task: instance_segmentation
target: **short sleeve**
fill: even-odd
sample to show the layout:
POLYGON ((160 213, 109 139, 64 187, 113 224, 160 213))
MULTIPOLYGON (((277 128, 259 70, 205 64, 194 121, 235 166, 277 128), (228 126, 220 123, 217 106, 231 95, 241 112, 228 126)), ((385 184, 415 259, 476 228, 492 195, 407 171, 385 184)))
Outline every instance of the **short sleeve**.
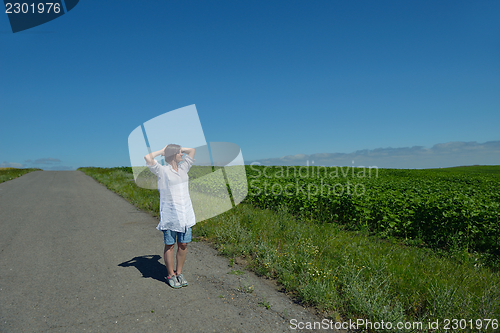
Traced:
POLYGON ((182 164, 179 166, 183 169, 184 169, 187 173, 193 164, 194 164, 195 160, 193 159, 188 155, 186 155, 184 160, 182 164))
POLYGON ((151 165, 147 165, 150 171, 158 177, 160 173, 160 165, 155 159, 154 161, 154 165, 150 166, 151 165))

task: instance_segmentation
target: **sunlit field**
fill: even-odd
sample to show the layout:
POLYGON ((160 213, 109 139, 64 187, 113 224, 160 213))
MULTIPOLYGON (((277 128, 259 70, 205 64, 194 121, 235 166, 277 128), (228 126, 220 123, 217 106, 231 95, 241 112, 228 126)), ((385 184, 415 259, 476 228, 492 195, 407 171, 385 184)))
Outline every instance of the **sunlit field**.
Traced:
MULTIPOLYGON (((263 167, 247 167, 249 194, 242 204, 218 216, 199 222, 193 229, 198 238, 210 242, 221 254, 231 258, 239 258, 248 263, 248 268, 263 276, 276 279, 284 290, 299 301, 315 307, 327 317, 336 320, 362 318, 375 322, 419 321, 425 324, 431 321, 455 318, 467 320, 468 327, 478 328, 478 319, 500 319, 500 274, 498 270, 498 230, 500 167, 479 167, 426 170, 378 170, 378 177, 356 177, 361 170, 356 169, 343 177, 330 177, 330 184, 363 184, 365 193, 312 193, 313 187, 307 184, 325 184, 325 178, 303 177, 280 177, 278 166, 264 171, 263 167), (283 189, 289 184, 287 193, 278 193, 279 188, 283 189), (294 187, 298 180, 299 192, 294 187), (263 183, 267 182, 267 194, 263 183)), ((159 216, 159 191, 140 188, 135 184, 131 168, 83 168, 79 169, 117 193, 138 207, 159 216)), ((488 330, 495 328, 491 321, 488 330)), ((327 175, 335 171, 329 168, 327 175)))

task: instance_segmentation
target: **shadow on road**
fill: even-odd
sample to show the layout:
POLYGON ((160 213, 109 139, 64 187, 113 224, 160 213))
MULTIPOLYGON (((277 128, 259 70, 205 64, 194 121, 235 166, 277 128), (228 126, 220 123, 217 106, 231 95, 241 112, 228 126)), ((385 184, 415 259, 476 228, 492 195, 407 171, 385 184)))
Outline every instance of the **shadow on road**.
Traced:
POLYGON ((117 266, 124 267, 130 267, 132 266, 138 269, 142 274, 144 278, 152 278, 162 282, 166 283, 165 277, 167 273, 166 271, 166 267, 158 261, 162 257, 158 255, 145 255, 143 256, 139 256, 127 261, 120 264, 117 266))

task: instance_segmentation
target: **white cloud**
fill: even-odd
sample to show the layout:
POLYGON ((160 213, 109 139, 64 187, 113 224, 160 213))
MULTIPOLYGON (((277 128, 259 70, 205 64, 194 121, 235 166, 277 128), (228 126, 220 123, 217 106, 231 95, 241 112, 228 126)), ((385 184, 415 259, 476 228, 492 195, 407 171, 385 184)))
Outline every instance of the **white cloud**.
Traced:
POLYGON ((75 170, 75 168, 68 166, 61 165, 62 161, 60 159, 48 157, 49 158, 40 158, 35 160, 29 159, 25 161, 25 167, 29 167, 38 168, 45 170, 75 170))
POLYGON ((285 156, 278 158, 263 159, 254 161, 266 165, 304 165, 329 166, 375 166, 383 168, 429 168, 448 167, 466 165, 500 165, 500 141, 490 141, 485 143, 469 142, 450 142, 437 144, 430 148, 425 148, 421 146, 394 148, 379 148, 371 150, 361 150, 350 153, 325 153, 306 155, 302 154, 285 156))
POLYGON ((0 164, 0 168, 23 168, 24 166, 23 164, 12 162, 8 162, 4 161, 4 162, 0 164))
POLYGON ((34 161, 33 164, 57 164, 61 163, 61 160, 53 158, 42 158, 34 161))

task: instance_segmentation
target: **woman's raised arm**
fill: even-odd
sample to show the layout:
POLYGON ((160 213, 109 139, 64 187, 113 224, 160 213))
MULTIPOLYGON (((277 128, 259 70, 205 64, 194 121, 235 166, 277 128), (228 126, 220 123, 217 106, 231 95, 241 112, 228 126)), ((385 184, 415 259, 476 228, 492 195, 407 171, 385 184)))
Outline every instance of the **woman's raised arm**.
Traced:
POLYGON ((161 155, 163 156, 164 155, 164 151, 166 147, 166 145, 163 149, 153 152, 150 153, 144 156, 145 159, 147 164, 151 166, 152 166, 156 163, 155 162, 154 158, 161 155))
POLYGON ((193 148, 188 148, 182 147, 181 150, 182 153, 188 154, 188 156, 189 156, 193 159, 194 159, 195 151, 195 149, 193 148))

